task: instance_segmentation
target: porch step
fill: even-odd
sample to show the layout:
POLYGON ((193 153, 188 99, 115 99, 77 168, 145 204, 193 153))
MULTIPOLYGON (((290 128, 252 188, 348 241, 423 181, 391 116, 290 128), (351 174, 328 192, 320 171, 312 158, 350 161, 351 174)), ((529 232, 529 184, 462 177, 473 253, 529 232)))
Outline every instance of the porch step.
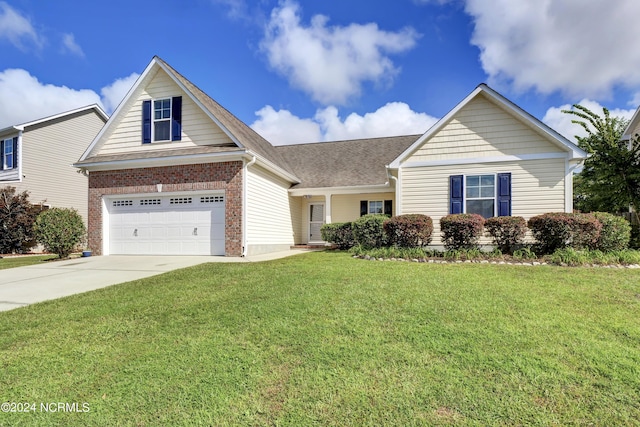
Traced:
POLYGON ((291 249, 309 249, 307 250, 327 249, 331 248, 331 246, 320 244, 303 244, 299 245, 295 245, 291 246, 291 249))

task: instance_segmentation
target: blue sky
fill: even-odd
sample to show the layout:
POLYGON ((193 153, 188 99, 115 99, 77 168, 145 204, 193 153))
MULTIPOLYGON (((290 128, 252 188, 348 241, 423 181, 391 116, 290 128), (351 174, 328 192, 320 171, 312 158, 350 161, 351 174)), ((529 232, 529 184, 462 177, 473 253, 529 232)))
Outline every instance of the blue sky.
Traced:
POLYGON ((137 0, 101 2, 74 1, 0 0, 0 128, 98 102, 110 114, 154 55, 158 55, 246 123, 276 144, 416 133, 424 132, 482 82, 486 83, 569 138, 580 130, 560 110, 578 102, 598 111, 604 105, 615 114, 630 117, 640 102, 640 50, 633 45, 640 37, 640 3, 636 0, 365 0, 334 1, 306 0, 137 0))

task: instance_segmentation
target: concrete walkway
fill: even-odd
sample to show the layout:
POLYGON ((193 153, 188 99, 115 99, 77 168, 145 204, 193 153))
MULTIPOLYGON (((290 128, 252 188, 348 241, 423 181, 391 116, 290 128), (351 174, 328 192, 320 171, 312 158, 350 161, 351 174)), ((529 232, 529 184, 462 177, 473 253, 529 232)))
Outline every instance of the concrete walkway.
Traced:
POLYGON ((254 256, 246 258, 206 256, 100 256, 48 262, 36 265, 0 270, 0 311, 5 311, 39 302, 58 298, 152 276, 174 270, 211 262, 257 262, 281 258, 305 252, 301 249, 254 256))

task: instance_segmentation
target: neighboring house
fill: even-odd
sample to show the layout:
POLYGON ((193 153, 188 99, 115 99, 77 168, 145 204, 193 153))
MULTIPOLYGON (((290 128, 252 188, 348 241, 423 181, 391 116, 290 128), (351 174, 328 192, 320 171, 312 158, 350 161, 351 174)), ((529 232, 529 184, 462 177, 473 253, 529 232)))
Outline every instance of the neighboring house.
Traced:
POLYGON ((203 254, 237 256, 284 250, 295 244, 322 243, 319 231, 322 223, 351 221, 366 213, 406 214, 419 213, 430 215, 435 221, 434 244, 439 244, 439 217, 450 213, 477 212, 486 216, 509 215, 531 216, 552 211, 572 211, 572 171, 587 157, 585 152, 485 85, 479 86, 425 134, 285 146, 273 146, 159 58, 154 57, 113 115, 75 165, 89 172, 89 244, 96 254, 203 254))
POLYGON ((622 139, 624 141, 632 141, 636 136, 640 134, 640 107, 638 107, 628 124, 623 134, 622 139))
POLYGON ((40 204, 51 207, 75 208, 87 221, 87 200, 88 178, 73 167, 74 163, 108 120, 106 113, 98 105, 91 105, 71 111, 9 127, 0 130, 0 187, 13 186, 20 192, 27 190, 31 204, 40 204))

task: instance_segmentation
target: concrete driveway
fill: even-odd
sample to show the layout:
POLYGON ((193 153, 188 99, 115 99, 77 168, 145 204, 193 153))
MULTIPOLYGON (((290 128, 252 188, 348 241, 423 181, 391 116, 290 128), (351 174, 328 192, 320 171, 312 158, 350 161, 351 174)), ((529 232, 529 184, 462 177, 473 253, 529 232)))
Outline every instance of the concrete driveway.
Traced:
POLYGON ((210 262, 243 262, 260 261, 279 258, 295 254, 302 251, 289 251, 247 258, 204 256, 100 256, 42 263, 37 265, 0 270, 0 311, 5 311, 35 303, 89 291, 121 283, 152 276, 173 270, 210 262))

